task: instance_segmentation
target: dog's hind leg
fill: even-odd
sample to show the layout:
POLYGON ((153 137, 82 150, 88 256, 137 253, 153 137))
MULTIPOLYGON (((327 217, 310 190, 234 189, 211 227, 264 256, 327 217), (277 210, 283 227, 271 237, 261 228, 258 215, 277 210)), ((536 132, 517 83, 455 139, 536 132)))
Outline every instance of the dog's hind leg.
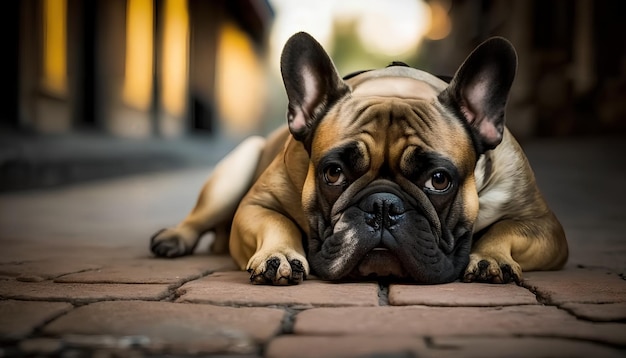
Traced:
POLYGON ((257 174, 259 164, 264 153, 266 141, 263 137, 254 136, 245 140, 217 164, 214 170, 204 184, 194 208, 181 223, 174 227, 163 229, 153 235, 150 242, 151 251, 157 256, 166 257, 175 257, 192 254, 201 237, 206 231, 216 230, 216 237, 212 249, 221 253, 226 252, 229 227, 235 212, 239 203, 252 184, 257 174))

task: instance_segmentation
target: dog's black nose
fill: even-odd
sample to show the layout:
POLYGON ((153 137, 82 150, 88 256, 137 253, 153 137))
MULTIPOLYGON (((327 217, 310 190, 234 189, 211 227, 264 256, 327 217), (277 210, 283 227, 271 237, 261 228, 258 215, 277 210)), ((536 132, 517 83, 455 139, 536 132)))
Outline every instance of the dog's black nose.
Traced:
POLYGON ((396 195, 389 193, 375 193, 362 200, 359 206, 366 214, 367 218, 366 220, 367 224, 377 230, 384 228, 387 229, 395 225, 397 221, 405 211, 404 205, 401 199, 396 195))

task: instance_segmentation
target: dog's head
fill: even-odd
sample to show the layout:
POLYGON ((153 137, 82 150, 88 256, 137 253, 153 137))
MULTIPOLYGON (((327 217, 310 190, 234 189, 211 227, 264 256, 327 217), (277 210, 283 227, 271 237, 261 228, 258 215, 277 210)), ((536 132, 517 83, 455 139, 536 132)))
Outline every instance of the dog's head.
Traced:
POLYGON ((289 101, 288 114, 289 129, 294 138, 302 142, 310 157, 308 173, 302 192, 302 205, 309 221, 308 258, 314 273, 325 279, 379 276, 407 277, 423 283, 441 283, 455 280, 468 263, 473 228, 478 212, 478 197, 474 177, 476 163, 481 153, 498 145, 503 137, 505 106, 516 68, 516 54, 510 43, 502 38, 492 38, 476 48, 461 66, 449 84, 428 73, 405 66, 395 66, 364 72, 344 80, 338 74, 332 61, 320 45, 307 33, 297 33, 286 43, 281 60, 281 70, 289 101))

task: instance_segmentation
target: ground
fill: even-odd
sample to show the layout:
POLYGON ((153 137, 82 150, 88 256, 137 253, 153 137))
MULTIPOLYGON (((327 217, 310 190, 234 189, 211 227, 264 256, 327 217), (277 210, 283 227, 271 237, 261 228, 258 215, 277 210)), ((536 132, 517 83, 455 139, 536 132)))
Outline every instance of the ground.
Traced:
POLYGON ((0 356, 159 356, 212 355, 282 357, 372 356, 380 357, 447 356, 478 357, 626 357, 626 209, 626 159, 626 136, 540 140, 523 143, 547 200, 564 225, 572 251, 566 269, 556 272, 526 272, 522 286, 456 283, 428 286, 379 282, 328 283, 313 278, 296 287, 251 286, 247 273, 237 271, 229 257, 207 255, 205 242, 195 255, 173 260, 153 258, 148 245, 150 235, 159 228, 177 223, 191 209, 198 191, 210 168, 194 168, 143 174, 46 189, 7 192, 0 194, 0 356))

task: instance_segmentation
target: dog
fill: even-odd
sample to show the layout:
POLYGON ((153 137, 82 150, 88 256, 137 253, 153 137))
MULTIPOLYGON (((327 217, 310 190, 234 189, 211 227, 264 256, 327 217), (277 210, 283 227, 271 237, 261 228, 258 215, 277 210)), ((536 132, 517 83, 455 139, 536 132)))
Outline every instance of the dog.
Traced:
POLYGON ((328 54, 314 38, 303 32, 293 35, 285 44, 281 58, 281 71, 288 100, 287 125, 265 138, 255 136, 246 140, 219 162, 203 187, 194 209, 178 226, 158 231, 151 239, 151 250, 156 256, 173 257, 192 254, 203 232, 215 231, 214 252, 229 252, 239 267, 251 273, 251 283, 279 285, 300 284, 311 273, 324 280, 353 280, 391 277, 429 285, 459 280, 496 283, 521 282, 523 271, 560 269, 568 259, 568 247, 563 228, 541 195, 524 152, 504 124, 506 104, 517 68, 517 55, 511 43, 502 37, 491 38, 479 45, 461 65, 449 83, 429 73, 397 63, 381 69, 365 71, 341 78, 328 54))

